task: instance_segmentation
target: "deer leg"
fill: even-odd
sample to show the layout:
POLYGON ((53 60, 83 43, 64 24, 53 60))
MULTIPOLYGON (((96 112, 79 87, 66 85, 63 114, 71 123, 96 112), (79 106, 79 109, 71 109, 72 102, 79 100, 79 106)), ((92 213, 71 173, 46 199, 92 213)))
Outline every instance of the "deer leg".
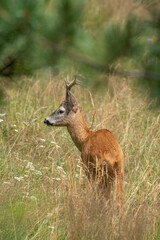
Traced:
POLYGON ((116 197, 118 205, 121 206, 123 197, 124 185, 124 178, 122 170, 119 164, 116 164, 116 169, 115 167, 116 175, 115 181, 116 193, 116 197))
POLYGON ((102 197, 106 200, 104 201, 109 200, 110 200, 111 196, 111 192, 112 180, 108 174, 106 166, 105 165, 104 169, 102 168, 98 171, 97 180, 97 189, 100 195, 101 193, 102 197))

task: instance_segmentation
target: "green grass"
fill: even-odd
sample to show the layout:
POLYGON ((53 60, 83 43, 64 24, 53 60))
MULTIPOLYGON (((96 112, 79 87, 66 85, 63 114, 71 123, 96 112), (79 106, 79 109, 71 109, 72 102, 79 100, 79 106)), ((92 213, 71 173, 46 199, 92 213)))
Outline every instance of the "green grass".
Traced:
POLYGON ((160 153, 160 116, 158 110, 152 110, 152 104, 146 93, 144 93, 132 86, 129 81, 122 79, 118 82, 116 78, 111 75, 109 83, 109 89, 103 90, 103 94, 89 94, 88 89, 76 86, 73 91, 78 100, 88 125, 91 125, 94 110, 96 110, 95 119, 93 125, 94 130, 106 128, 112 131, 119 141, 125 156, 125 190, 124 207, 121 213, 117 212, 114 202, 112 207, 102 204, 96 197, 82 169, 80 154, 74 145, 66 129, 62 128, 49 128, 43 124, 44 119, 57 107, 64 98, 65 94, 63 82, 47 75, 37 79, 26 79, 25 84, 19 87, 6 89, 8 103, 2 108, 0 113, 7 113, 0 118, 4 120, 0 122, 0 142, 1 146, 0 157, 0 172, 1 176, 0 193, 0 240, 48 240, 52 239, 83 240, 135 239, 160 240, 160 200, 160 165, 159 161, 160 153), (94 102, 94 109, 91 98, 94 102))

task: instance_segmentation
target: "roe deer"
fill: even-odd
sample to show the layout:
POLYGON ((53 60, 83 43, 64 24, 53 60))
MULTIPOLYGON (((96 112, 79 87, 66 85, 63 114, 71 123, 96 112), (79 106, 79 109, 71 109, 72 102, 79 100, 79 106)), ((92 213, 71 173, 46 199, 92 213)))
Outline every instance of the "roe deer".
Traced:
POLYGON ((103 129, 96 131, 92 131, 87 125, 84 119, 81 111, 79 107, 76 99, 70 91, 71 87, 78 83, 77 82, 76 79, 70 83, 66 82, 66 98, 54 112, 48 117, 44 121, 45 124, 52 126, 66 126, 69 132, 74 143, 81 153, 81 156, 84 170, 89 180, 97 190, 103 193, 108 198, 110 197, 111 189, 111 185, 114 180, 115 186, 118 205, 122 204, 121 203, 124 185, 123 153, 119 144, 117 140, 113 134, 107 129, 103 129))

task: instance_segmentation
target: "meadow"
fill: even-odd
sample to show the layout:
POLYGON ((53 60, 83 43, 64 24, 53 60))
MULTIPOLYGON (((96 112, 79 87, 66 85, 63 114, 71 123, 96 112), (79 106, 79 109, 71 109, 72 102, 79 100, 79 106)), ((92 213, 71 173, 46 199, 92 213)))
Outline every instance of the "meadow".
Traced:
POLYGON ((141 90, 128 79, 119 79, 111 75, 108 84, 101 93, 84 86, 77 86, 72 90, 77 98, 87 123, 94 130, 106 128, 113 132, 117 138, 124 152, 125 160, 125 188, 124 205, 121 212, 117 212, 114 198, 112 206, 101 203, 93 191, 82 169, 80 155, 65 128, 48 127, 44 125, 43 121, 60 103, 65 98, 64 78, 63 74, 55 77, 48 74, 40 76, 40 74, 32 78, 26 78, 14 86, 5 88, 7 99, 0 112, 0 174, 1 178, 0 189, 0 240, 61 240, 65 239, 70 240, 112 240, 116 239, 137 240, 160 240, 160 164, 159 160, 160 154, 160 115, 158 109, 153 107, 154 103, 148 96, 147 92, 141 90))

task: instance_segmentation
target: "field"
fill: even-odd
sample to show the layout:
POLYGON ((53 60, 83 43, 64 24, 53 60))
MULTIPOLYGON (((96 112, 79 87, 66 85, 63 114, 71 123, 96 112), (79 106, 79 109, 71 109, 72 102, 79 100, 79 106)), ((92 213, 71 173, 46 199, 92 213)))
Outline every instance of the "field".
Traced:
POLYGON ((122 239, 149 240, 160 240, 160 177, 160 118, 159 111, 153 107, 153 103, 146 93, 142 92, 127 79, 117 80, 115 76, 111 76, 108 86, 101 94, 86 87, 75 87, 73 91, 78 100, 87 123, 94 130, 106 128, 112 131, 119 141, 125 156, 125 188, 124 205, 121 212, 116 211, 114 198, 112 206, 102 204, 94 193, 82 169, 80 154, 74 145, 66 129, 62 128, 53 128, 45 126, 43 121, 60 103, 64 99, 65 93, 63 76, 53 77, 48 74, 39 77, 27 78, 18 85, 6 88, 7 100, 0 113, 0 142, 1 146, 0 157, 0 172, 1 176, 0 193, 0 240, 52 240, 56 239, 81 240, 106 240, 122 239), (93 121, 94 111, 95 116, 93 121))

